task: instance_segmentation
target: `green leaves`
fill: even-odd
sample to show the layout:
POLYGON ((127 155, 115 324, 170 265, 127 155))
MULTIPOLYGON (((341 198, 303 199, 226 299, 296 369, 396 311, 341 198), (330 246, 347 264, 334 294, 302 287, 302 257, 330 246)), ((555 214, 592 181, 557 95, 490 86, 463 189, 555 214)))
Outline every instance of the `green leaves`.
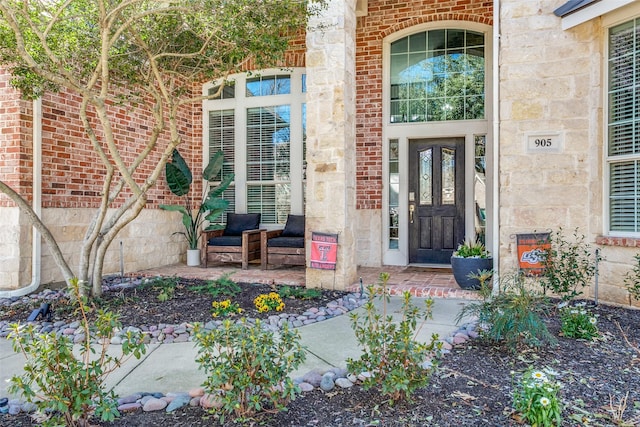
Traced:
POLYGON ((98 311, 95 326, 88 323, 87 314, 90 309, 79 293, 80 286, 78 280, 74 279, 72 283, 81 318, 81 328, 89 332, 81 346, 80 357, 74 356, 72 339, 64 335, 59 336, 54 332, 46 334, 36 333, 32 324, 25 328, 15 324, 10 336, 15 351, 23 354, 26 360, 23 375, 11 378, 10 393, 20 393, 24 399, 35 404, 42 412, 55 409, 50 425, 65 424, 69 426, 88 425, 88 421, 93 412, 104 421, 112 420, 118 414, 113 393, 104 391, 105 380, 115 367, 119 366, 132 354, 138 359, 146 350, 139 334, 129 332, 123 341, 122 354, 116 357, 107 353, 109 340, 121 325, 115 315, 109 312, 98 311), (90 356, 96 352, 92 344, 93 340, 101 342, 100 353, 97 358, 90 356))
POLYGON ((415 340, 419 317, 424 322, 431 318, 433 300, 427 299, 422 317, 418 307, 414 305, 408 292, 404 293, 400 322, 394 321, 393 316, 387 313, 387 292, 386 288, 389 277, 388 273, 381 273, 380 278, 381 284, 377 287, 369 286, 369 300, 363 305, 365 314, 351 313, 350 316, 356 339, 364 351, 358 360, 347 359, 347 368, 354 373, 368 372, 373 375, 364 381, 364 387, 369 388, 375 385, 379 386, 382 393, 390 397, 392 402, 402 398, 409 398, 416 389, 426 386, 437 365, 437 359, 440 355, 441 345, 438 341, 438 336, 434 334, 429 343, 422 343, 415 340), (383 307, 381 313, 377 308, 374 301, 380 299, 383 307))
POLYGON ((215 229, 214 223, 227 208, 229 201, 219 198, 232 182, 234 178, 233 173, 227 176, 217 185, 212 185, 211 180, 219 177, 223 164, 225 154, 221 151, 215 153, 203 171, 203 179, 206 181, 201 203, 193 213, 190 194, 191 184, 193 180, 192 174, 186 162, 176 148, 172 155, 172 162, 165 165, 167 183, 171 191, 178 196, 184 196, 186 205, 159 205, 161 209, 180 212, 182 216, 182 222, 186 231, 178 233, 184 235, 188 243, 190 249, 197 249, 204 221, 208 221, 210 225, 207 229, 215 229))
POLYGON ((205 332, 200 325, 196 325, 194 337, 198 348, 197 362, 207 375, 204 386, 208 393, 219 394, 222 407, 214 411, 223 419, 227 415, 233 415, 238 418, 243 419, 268 408, 284 410, 287 403, 300 391, 289 376, 305 359, 305 354, 299 342, 299 333, 285 326, 278 336, 272 332, 264 329, 259 319, 253 324, 243 318, 236 322, 224 320, 221 327, 205 332))

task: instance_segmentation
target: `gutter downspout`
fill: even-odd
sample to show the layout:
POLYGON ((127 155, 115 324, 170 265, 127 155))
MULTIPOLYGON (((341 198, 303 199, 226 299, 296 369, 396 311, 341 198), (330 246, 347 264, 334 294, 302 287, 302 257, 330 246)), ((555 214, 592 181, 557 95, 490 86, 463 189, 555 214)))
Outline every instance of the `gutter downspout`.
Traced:
MULTIPOLYGON (((33 101, 32 136, 32 142, 33 148, 32 150, 33 160, 32 206, 36 216, 41 217, 42 205, 42 193, 41 189, 42 171, 42 99, 40 98, 33 101)), ((37 229, 33 226, 32 231, 32 280, 30 284, 22 288, 9 291, 0 291, 0 298, 20 297, 33 292, 40 286, 41 276, 41 236, 37 229)))
POLYGON ((493 150, 492 154, 493 172, 492 194, 493 192, 492 206, 493 210, 492 221, 493 236, 492 241, 492 252, 494 255, 494 264, 493 269, 496 274, 493 275, 494 281, 493 288, 494 292, 499 291, 499 270, 500 248, 500 202, 499 159, 500 131, 500 92, 499 88, 500 80, 500 36, 501 32, 500 23, 500 0, 494 0, 493 5, 493 38, 492 77, 493 82, 492 86, 493 120, 493 150))

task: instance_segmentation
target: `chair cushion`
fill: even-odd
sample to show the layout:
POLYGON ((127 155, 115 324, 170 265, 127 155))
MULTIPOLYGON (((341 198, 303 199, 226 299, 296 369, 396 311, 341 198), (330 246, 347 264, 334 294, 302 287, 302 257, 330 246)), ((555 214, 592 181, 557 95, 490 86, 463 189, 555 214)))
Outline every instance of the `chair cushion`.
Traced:
POLYGON ((224 236, 216 237, 209 239, 208 245, 213 246, 242 246, 242 236, 228 236, 224 236))
POLYGON ((299 248, 304 248, 304 237, 276 237, 268 240, 267 245, 269 247, 278 247, 299 248))
POLYGON ((227 222, 224 233, 225 236, 241 236, 243 231, 250 230, 258 229, 259 227, 261 215, 260 213, 254 214, 243 214, 227 213, 227 222))
POLYGON ((286 224, 281 236, 284 237, 304 237, 305 229, 305 215, 293 215, 289 214, 287 220, 286 224))

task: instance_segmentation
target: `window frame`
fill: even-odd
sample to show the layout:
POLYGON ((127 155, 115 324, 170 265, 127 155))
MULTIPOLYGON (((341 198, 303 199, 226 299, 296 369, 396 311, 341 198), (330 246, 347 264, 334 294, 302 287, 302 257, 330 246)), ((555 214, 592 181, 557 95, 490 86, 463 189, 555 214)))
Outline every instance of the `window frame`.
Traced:
MULTIPOLYGON (((235 97, 224 99, 205 99, 202 104, 203 124, 202 138, 203 150, 203 167, 207 162, 211 153, 209 153, 209 112, 215 110, 234 110, 235 123, 234 130, 234 169, 235 179, 233 185, 235 200, 235 213, 248 213, 248 186, 280 184, 283 181, 247 180, 247 111, 251 108, 269 107, 286 105, 290 106, 291 139, 290 144, 290 172, 289 181, 291 194, 290 203, 290 214, 304 214, 304 178, 303 174, 304 160, 304 134, 306 126, 303 122, 303 110, 306 103, 306 94, 303 90, 303 82, 305 74, 305 68, 297 67, 285 70, 279 69, 267 69, 256 72, 235 74, 225 79, 235 85, 235 97), (246 83, 248 79, 253 79, 258 75, 263 77, 290 75, 290 94, 258 96, 246 96, 246 83)), ((222 79, 202 85, 202 95, 207 97, 209 89, 222 84, 222 79)), ((282 224, 286 221, 286 214, 283 218, 279 218, 277 223, 263 222, 266 227, 282 224)))
MULTIPOLYGON (((603 63, 603 83, 602 87, 603 93, 603 128, 602 132, 603 144, 603 157, 604 161, 603 174, 603 231, 606 236, 640 238, 640 216, 636 217, 635 225, 636 231, 630 231, 612 230, 611 203, 611 171, 613 165, 631 161, 640 161, 640 152, 633 154, 609 155, 610 144, 609 131, 610 122, 609 117, 611 105, 609 101, 611 76, 609 66, 610 57, 609 40, 611 30, 617 26, 632 21, 640 20, 640 9, 640 5, 634 4, 628 8, 624 8, 604 17, 602 35, 604 53, 602 57, 603 63)), ((635 23, 635 28, 640 28, 640 21, 635 23)), ((636 48, 640 54, 640 43, 636 48)), ((640 73, 637 78, 640 85, 640 73)), ((636 182, 640 183, 640 175, 636 182)))

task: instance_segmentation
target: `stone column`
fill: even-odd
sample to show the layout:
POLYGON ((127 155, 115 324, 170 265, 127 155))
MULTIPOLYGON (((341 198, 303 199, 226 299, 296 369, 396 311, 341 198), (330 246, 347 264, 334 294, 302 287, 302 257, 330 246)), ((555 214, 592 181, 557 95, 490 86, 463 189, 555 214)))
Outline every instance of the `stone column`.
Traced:
POLYGON ((306 38, 307 106, 307 135, 306 240, 310 243, 312 232, 338 233, 337 270, 306 269, 306 286, 343 290, 355 282, 357 277, 355 227, 356 213, 355 178, 356 174, 355 153, 355 31, 356 25, 355 0, 329 0, 327 6, 320 15, 311 19, 308 25, 306 38))

